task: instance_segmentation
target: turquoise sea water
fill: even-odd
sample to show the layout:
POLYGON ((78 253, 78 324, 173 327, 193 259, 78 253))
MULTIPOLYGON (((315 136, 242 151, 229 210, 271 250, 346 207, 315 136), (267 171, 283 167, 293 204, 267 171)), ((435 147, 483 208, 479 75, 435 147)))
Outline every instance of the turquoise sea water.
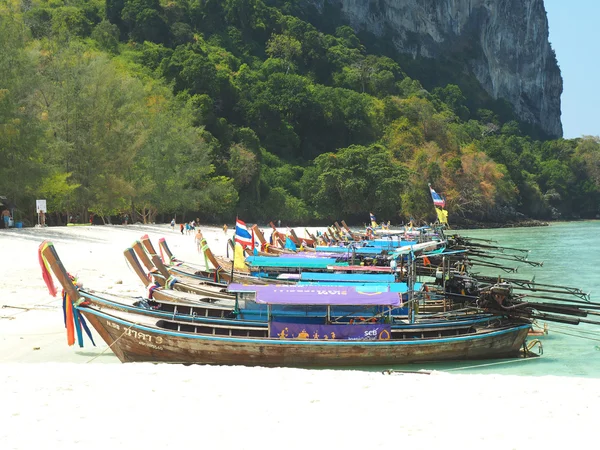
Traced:
MULTIPOLYGON (((529 279, 535 276, 535 282, 577 287, 591 294, 591 301, 600 303, 600 220, 579 222, 555 223, 546 227, 518 228, 479 230, 451 230, 463 236, 494 240, 500 246, 530 249, 528 259, 534 261, 543 261, 543 267, 532 267, 526 264, 510 263, 509 266, 518 266, 518 271, 515 275, 486 271, 486 275, 499 275, 529 279)), ((600 377, 600 326, 584 324, 573 326, 548 322, 549 331, 548 335, 529 339, 541 339, 543 346, 543 355, 537 358, 420 364, 392 367, 398 370, 414 370, 425 369, 447 371, 454 373, 488 373, 535 376, 553 375, 564 376, 591 377, 596 378, 600 377)), ((600 316, 590 316, 594 320, 600 320, 600 316)))

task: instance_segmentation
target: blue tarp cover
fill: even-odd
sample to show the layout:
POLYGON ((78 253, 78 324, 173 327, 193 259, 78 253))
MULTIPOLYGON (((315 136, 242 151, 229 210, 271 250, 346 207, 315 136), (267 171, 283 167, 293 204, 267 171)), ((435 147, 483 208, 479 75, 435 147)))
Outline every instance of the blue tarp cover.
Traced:
POLYGON ((378 283, 393 283, 396 277, 392 274, 378 274, 356 273, 327 273, 307 272, 303 272, 300 277, 300 281, 339 281, 356 282, 367 283, 371 282, 378 283))
POLYGON ((328 265, 347 265, 347 263, 337 262, 335 258, 301 258, 295 257, 291 258, 285 257, 273 257, 251 256, 246 258, 246 264, 251 267, 267 267, 290 268, 319 268, 326 269, 328 265))

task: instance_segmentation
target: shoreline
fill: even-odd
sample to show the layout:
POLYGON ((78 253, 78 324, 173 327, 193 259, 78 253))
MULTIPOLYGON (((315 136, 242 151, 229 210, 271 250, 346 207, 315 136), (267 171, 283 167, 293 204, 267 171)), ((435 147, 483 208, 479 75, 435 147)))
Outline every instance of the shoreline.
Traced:
POLYGON ((479 222, 475 221, 457 222, 454 226, 461 229, 485 229, 508 228, 525 228, 536 227, 549 226, 551 222, 547 221, 543 221, 531 219, 519 221, 497 222, 479 222))
MULTIPOLYGON (((545 227, 564 223, 599 222, 600 218, 588 219, 552 220, 545 221, 533 219, 529 219, 520 221, 496 222, 461 221, 462 222, 451 223, 449 230, 457 229, 458 230, 488 230, 507 228, 522 228, 545 227)), ((170 222, 160 223, 152 223, 144 224, 140 222, 126 224, 96 224, 76 223, 64 225, 48 225, 41 227, 39 225, 29 226, 24 226, 20 228, 12 227, 8 230, 23 230, 36 228, 43 228, 48 229, 72 227, 125 227, 139 226, 146 227, 154 227, 165 226, 165 229, 170 228, 170 222)), ((332 224, 324 225, 312 224, 304 226, 293 225, 289 226, 282 224, 281 229, 292 228, 303 233, 305 228, 312 229, 325 229, 332 224)), ((222 231, 223 224, 211 223, 200 223, 200 228, 207 227, 222 231)), ((257 223, 259 227, 265 230, 271 230, 270 223, 257 223)), ((361 228, 365 227, 366 223, 354 224, 348 223, 349 228, 361 228)), ((235 231, 235 222, 227 223, 229 233, 235 231)), ((389 225, 393 229, 405 226, 407 224, 392 224, 389 225)), ((175 228, 175 232, 179 232, 178 227, 181 222, 177 222, 175 228)), ((255 224, 255 222, 246 221, 247 224, 255 224)), ((0 227, 0 233, 7 230, 0 227)))

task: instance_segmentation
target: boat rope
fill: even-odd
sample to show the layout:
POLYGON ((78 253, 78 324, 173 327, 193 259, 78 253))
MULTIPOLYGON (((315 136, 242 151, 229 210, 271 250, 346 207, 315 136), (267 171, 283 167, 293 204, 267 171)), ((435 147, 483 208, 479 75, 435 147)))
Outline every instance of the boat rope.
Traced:
POLYGON ((100 356, 104 354, 107 350, 112 349, 112 346, 116 344, 130 329, 136 325, 140 325, 137 323, 132 323, 128 328, 124 330, 122 334, 103 350, 99 353, 86 362, 86 364, 92 362, 100 356))
POLYGON ((161 286, 157 283, 152 283, 147 286, 147 295, 148 299, 153 299, 154 291, 161 289, 161 286))
POLYGON ((591 341, 600 342, 600 338, 595 338, 587 336, 580 334, 568 333, 564 331, 558 331, 553 328, 553 333, 565 335, 575 337, 582 339, 586 339, 591 341))
POLYGON ((441 372, 448 371, 467 370, 469 369, 482 367, 499 365, 504 364, 510 364, 518 362, 522 362, 526 361, 537 360, 536 358, 521 358, 519 359, 514 359, 506 361, 502 361, 491 363, 482 364, 469 366, 446 369, 441 372))
POLYGON ((570 332, 575 333, 574 336, 579 337, 585 338, 588 336, 596 337, 600 338, 600 332, 596 331, 586 330, 572 330, 572 326, 568 326, 557 324, 553 324, 553 331, 557 331, 560 334, 568 334, 564 332, 566 330, 570 332))
POLYGON ((543 347, 542 343, 539 339, 535 339, 531 341, 525 346, 524 347, 524 352, 526 357, 531 355, 533 353, 532 350, 534 347, 538 346, 538 356, 543 354, 543 347))
POLYGON ((167 279, 165 283, 165 287, 172 290, 174 285, 179 281, 176 277, 172 275, 167 279))
MULTIPOLYGON (((1 306, 1 309, 14 309, 19 310, 13 314, 0 316, 0 320, 1 319, 15 320, 16 316, 27 312, 32 310, 37 311, 42 311, 50 309, 58 309, 60 306, 49 304, 57 302, 53 299, 51 302, 44 304, 37 304, 31 307, 25 306, 11 305, 5 304, 1 306)), ((48 334, 57 334, 55 333, 45 333, 48 334)))
POLYGON ((401 374, 399 375, 410 374, 431 375, 432 371, 420 370, 403 370, 387 369, 382 371, 382 374, 384 375, 401 374))
POLYGON ((59 306, 48 304, 36 304, 31 307, 18 306, 14 305, 2 305, 2 309, 6 308, 24 310, 24 312, 31 310, 38 310, 53 309, 57 309, 58 307, 59 306))

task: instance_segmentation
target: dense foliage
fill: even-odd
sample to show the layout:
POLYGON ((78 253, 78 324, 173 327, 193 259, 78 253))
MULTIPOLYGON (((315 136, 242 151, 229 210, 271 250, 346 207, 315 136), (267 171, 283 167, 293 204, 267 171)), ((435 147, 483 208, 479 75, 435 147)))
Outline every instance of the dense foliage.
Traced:
POLYGON ((363 223, 371 210, 382 219, 399 222, 408 218, 431 221, 435 216, 426 183, 446 196, 451 222, 463 219, 503 221, 525 215, 536 219, 594 217, 600 214, 600 141, 596 136, 569 140, 545 140, 538 130, 516 120, 506 102, 489 99, 472 77, 464 76, 460 53, 444 63, 445 70, 436 70, 434 61, 408 59, 395 53, 384 40, 352 31, 333 7, 317 14, 301 2, 266 0, 11 0, 0 5, 0 193, 13 200, 25 219, 33 220, 35 198, 46 198, 51 214, 94 214, 107 220, 123 213, 144 221, 165 220, 175 214, 201 217, 203 221, 229 220, 237 214, 250 221, 279 219, 287 223, 341 219, 363 223))

